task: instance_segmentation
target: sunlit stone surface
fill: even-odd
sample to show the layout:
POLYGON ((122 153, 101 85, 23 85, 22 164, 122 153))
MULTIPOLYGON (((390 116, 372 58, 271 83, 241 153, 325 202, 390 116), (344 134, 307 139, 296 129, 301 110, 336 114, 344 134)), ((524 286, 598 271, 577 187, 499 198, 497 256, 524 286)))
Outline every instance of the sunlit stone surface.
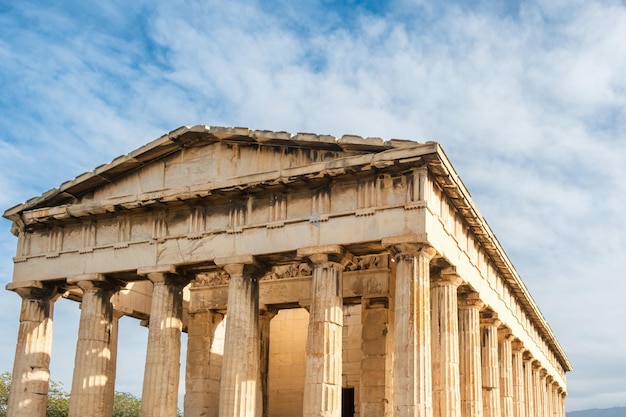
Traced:
POLYGON ((126 314, 149 328, 141 416, 175 417, 180 386, 185 387, 184 414, 193 417, 291 417, 295 416, 424 417, 564 417, 566 374, 572 367, 535 303, 438 143, 402 140, 263 131, 235 128, 197 126, 181 128, 5 212, 18 239, 13 278, 7 288, 23 298, 8 416, 45 416, 54 302, 60 296, 82 304, 70 415, 103 416, 111 414, 117 349, 126 349, 125 341, 117 338, 117 319, 126 314), (186 349, 186 381, 179 381, 181 349, 186 349), (181 332, 188 332, 187 346, 181 346, 181 332))

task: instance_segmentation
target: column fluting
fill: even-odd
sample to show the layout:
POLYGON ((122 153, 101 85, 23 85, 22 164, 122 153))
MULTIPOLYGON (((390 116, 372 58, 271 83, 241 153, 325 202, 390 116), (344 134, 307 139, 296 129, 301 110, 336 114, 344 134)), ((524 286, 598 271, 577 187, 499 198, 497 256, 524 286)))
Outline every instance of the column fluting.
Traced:
POLYGON ((300 254, 306 253, 313 266, 311 301, 305 359, 306 364, 303 406, 303 417, 310 417, 324 416, 329 417, 341 417, 342 358, 343 299, 342 294, 342 274, 344 267, 341 263, 334 261, 330 254, 324 253, 316 253, 306 250, 299 250, 300 254))
POLYGON ((515 340, 512 345, 512 369, 513 391, 513 412, 514 417, 526 417, 525 410, 525 395, 524 379, 523 356, 523 345, 519 340, 515 340))
MULTIPOLYGON (((421 244, 401 243, 392 245, 386 244, 390 248, 395 260, 396 280, 395 284, 394 329, 393 346, 394 352, 393 375, 393 401, 394 417, 433 417, 432 403, 431 320, 430 295, 430 261, 435 254, 434 248, 421 244)), ((389 241, 394 242, 392 237, 389 241)))
POLYGON ((259 416, 261 411, 259 395, 260 391, 260 370, 259 365, 260 357, 259 310, 259 298, 258 269, 250 256, 250 263, 227 263, 223 267, 230 277, 228 293, 224 350, 220 388, 219 411, 219 417, 250 417, 259 416))
POLYGON ((534 402, 535 390, 534 386, 533 361, 533 357, 527 349, 523 354, 524 382, 524 409, 526 417, 535 417, 535 406, 534 402))
POLYGON ((459 362, 460 384, 461 412, 461 417, 482 417, 483 413, 482 396, 481 342, 480 311, 484 304, 481 301, 478 294, 474 292, 470 292, 460 295, 459 300, 459 347, 460 351, 459 362))
POLYGON ((53 316, 53 310, 54 302, 58 296, 56 288, 34 280, 31 287, 19 287, 9 284, 6 288, 16 291, 22 298, 19 329, 10 390, 7 417, 45 417, 46 413, 49 378, 49 368, 52 344, 53 316))
POLYGON ((458 306, 457 289, 463 280, 454 273, 442 273, 431 280, 431 336, 433 388, 433 417, 460 417, 460 390, 459 357, 458 306))
POLYGON ((147 275, 153 284, 149 326, 149 330, 140 417, 172 417, 177 413, 180 366, 182 319, 182 290, 184 283, 177 275, 166 273, 151 273, 147 275))
POLYGON ((500 380, 501 410, 501 417, 513 417, 513 385, 512 352, 512 341, 514 337, 510 333, 508 329, 503 332, 501 332, 498 344, 498 353, 500 380))
POLYGON ((495 318, 481 318, 482 334, 482 339, 481 343, 482 353, 482 371, 483 393, 483 413, 484 417, 500 417, 501 411, 500 402, 501 404, 500 393, 500 380, 498 358, 498 327, 501 322, 495 318))
POLYGON ((108 404, 112 403, 114 391, 110 388, 114 382, 115 368, 114 368, 116 335, 114 331, 114 317, 111 297, 120 287, 107 281, 102 275, 95 280, 87 280, 75 282, 83 291, 81 310, 69 408, 69 417, 104 417, 109 409, 108 404))

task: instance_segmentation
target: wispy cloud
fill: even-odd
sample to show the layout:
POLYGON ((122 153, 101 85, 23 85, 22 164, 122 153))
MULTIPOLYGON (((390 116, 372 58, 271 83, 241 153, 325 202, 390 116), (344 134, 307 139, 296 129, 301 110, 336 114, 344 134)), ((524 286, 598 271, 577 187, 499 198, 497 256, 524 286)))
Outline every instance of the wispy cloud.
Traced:
MULTIPOLYGON (((570 409, 626 403, 624 393, 610 393, 609 375, 585 364, 603 360, 621 361, 626 339, 614 333, 626 319, 621 295, 626 288, 619 272, 626 268, 626 221, 622 213, 626 198, 626 78, 626 7, 620 2, 518 2, 436 3, 405 0, 387 3, 383 9, 365 1, 334 8, 324 2, 252 2, 149 2, 54 5, 21 2, 5 7, 0 15, 0 87, 0 182, 4 191, 0 201, 6 208, 184 124, 240 125, 264 129, 434 140, 441 142, 568 352, 576 370, 570 377, 570 409), (608 339, 615 350, 605 348, 608 339)), ((10 260, 6 257, 4 277, 10 276, 10 260)), ((11 249, 10 235, 2 246, 11 249)))

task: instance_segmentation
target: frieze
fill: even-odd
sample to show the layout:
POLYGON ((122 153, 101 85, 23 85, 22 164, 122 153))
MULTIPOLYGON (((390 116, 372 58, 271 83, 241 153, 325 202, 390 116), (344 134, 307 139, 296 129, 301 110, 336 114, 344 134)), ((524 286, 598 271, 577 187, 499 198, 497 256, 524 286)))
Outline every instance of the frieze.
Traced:
POLYGON ((312 275, 312 269, 308 263, 298 263, 294 264, 282 265, 275 266, 268 272, 264 276, 260 278, 260 281, 272 281, 291 278, 304 277, 308 277, 312 275))
POLYGON ((229 283, 230 277, 228 273, 224 271, 215 271, 217 272, 201 273, 197 274, 195 278, 191 283, 192 288, 205 287, 211 287, 227 285, 229 283))
POLYGON ((388 255, 384 254, 380 255, 368 255, 357 257, 357 261, 346 266, 346 271, 348 272, 368 270, 383 269, 388 269, 388 255))

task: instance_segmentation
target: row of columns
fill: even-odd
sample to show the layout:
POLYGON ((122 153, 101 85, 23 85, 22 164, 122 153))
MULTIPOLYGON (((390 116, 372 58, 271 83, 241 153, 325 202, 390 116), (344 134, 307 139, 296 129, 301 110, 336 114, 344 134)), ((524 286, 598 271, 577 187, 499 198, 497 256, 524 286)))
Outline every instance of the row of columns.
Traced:
MULTIPOLYGON (((376 365, 384 370, 380 378, 388 378, 388 368, 393 367, 391 383, 381 385, 361 377, 361 392, 372 392, 378 402, 388 402, 391 394, 391 407, 380 408, 366 401, 361 415, 391 415, 398 417, 564 417, 564 401, 561 389, 511 334, 500 332, 497 317, 480 317, 482 305, 476 293, 467 293, 458 298, 458 288, 462 281, 452 270, 445 270, 430 280, 430 262, 436 252, 430 247, 405 241, 401 237, 383 240, 395 259, 395 288, 393 314, 392 357, 386 347, 362 340, 364 372, 376 365)), ((230 275, 225 342, 219 385, 219 417, 266 416, 266 379, 270 314, 260 314, 258 279, 263 271, 252 256, 219 259, 214 262, 230 275)), ((341 247, 330 245, 299 250, 298 255, 309 259, 313 266, 303 405, 303 417, 341 417, 343 301, 341 283, 346 258, 341 247)), ((117 318, 109 299, 118 288, 103 276, 93 275, 75 281, 84 290, 70 406, 70 416, 110 416, 112 411, 117 337, 117 318)), ((176 275, 165 272, 149 272, 147 277, 154 283, 141 410, 141 417, 174 417, 177 411, 182 322, 182 291, 185 281, 176 275)), ((23 299, 8 416, 13 417, 44 417, 48 387, 53 305, 57 292, 41 285, 18 290, 23 299)), ((210 399, 207 394, 215 389, 203 366, 197 366, 198 377, 187 384, 185 407, 202 409, 210 399)), ((376 314, 376 303, 367 303, 361 320, 378 320, 385 326, 389 316, 376 314)), ((210 339, 218 321, 208 312, 205 323, 191 322, 189 326, 205 326, 200 332, 210 339)), ((192 339, 188 348, 200 355, 189 355, 189 360, 209 361, 205 343, 195 347, 192 339)))
POLYGON ((386 245, 390 247, 396 262, 395 316, 393 402, 393 417, 565 417, 564 391, 540 364, 502 324, 495 313, 486 310, 477 293, 468 292, 457 295, 462 281, 452 268, 444 269, 434 277, 430 276, 430 263, 435 251, 428 246, 405 242, 400 239, 387 239, 386 245))

